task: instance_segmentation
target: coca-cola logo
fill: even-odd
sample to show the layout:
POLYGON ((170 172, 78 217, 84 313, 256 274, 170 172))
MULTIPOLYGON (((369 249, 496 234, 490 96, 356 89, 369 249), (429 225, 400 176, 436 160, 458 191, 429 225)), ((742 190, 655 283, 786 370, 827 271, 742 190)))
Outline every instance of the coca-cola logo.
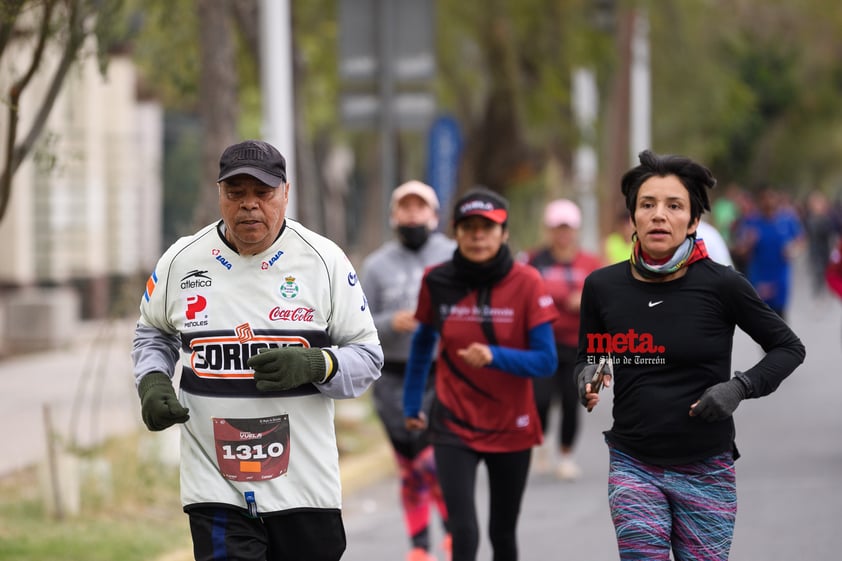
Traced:
POLYGON ((279 307, 274 307, 269 314, 269 319, 273 321, 312 322, 314 317, 314 308, 299 307, 294 309, 282 309, 279 307))

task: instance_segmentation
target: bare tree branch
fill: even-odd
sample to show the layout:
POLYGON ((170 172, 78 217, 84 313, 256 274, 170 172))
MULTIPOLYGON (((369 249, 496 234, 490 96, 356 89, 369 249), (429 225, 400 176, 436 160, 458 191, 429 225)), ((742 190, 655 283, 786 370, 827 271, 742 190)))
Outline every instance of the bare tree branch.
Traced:
POLYGON ((34 75, 41 63, 50 27, 55 2, 51 0, 44 3, 44 11, 39 30, 37 44, 28 68, 24 75, 11 86, 9 94, 8 109, 9 127, 7 133, 5 160, 2 176, 0 176, 0 221, 5 214, 11 194, 11 179, 20 164, 23 155, 19 154, 21 148, 16 146, 17 132, 19 121, 20 97, 34 75))
POLYGON ((21 10, 25 0, 4 0, 0 5, 0 57, 1 57, 12 35, 16 21, 17 21, 21 10))
MULTIPOLYGON (((42 0, 44 9, 40 22, 36 46, 29 65, 24 75, 13 84, 10 90, 8 111, 9 119, 4 166, 0 180, 0 222, 4 217, 10 200, 13 176, 32 149, 43 130, 68 73, 75 61, 86 38, 92 31, 85 27, 89 17, 95 17, 96 6, 83 0, 42 0), (61 56, 55 69, 48 82, 46 93, 38 106, 32 124, 19 143, 18 135, 21 97, 24 91, 42 65, 47 44, 54 40, 61 56), (58 35, 53 27, 57 23, 56 17, 60 17, 65 39, 63 43, 59 42, 58 35), (58 6, 63 6, 63 12, 58 13, 58 6)), ((16 22, 11 22, 13 27, 16 22)))
MULTIPOLYGON (((41 104, 31 127, 24 139, 19 143, 15 150, 12 162, 12 172, 16 171, 26 156, 31 150, 44 127, 53 105, 61 90, 65 77, 75 61, 87 34, 85 27, 86 15, 81 8, 82 0, 73 0, 68 3, 70 9, 68 16, 68 37, 64 46, 61 59, 53 75, 47 92, 41 104)), ((0 210, 0 221, 3 216, 0 210)))

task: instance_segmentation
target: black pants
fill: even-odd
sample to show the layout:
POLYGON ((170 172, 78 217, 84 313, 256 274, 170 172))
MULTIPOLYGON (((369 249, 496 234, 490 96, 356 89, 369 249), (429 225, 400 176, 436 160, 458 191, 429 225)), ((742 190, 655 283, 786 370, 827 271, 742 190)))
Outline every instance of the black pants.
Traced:
POLYGON ((516 533, 521 504, 529 470, 531 449, 505 453, 484 453, 457 446, 435 445, 434 450, 439 480, 448 512, 448 524, 452 538, 452 561, 475 561, 479 544, 479 529, 477 515, 475 489, 478 464, 482 460, 487 467, 489 490, 489 536, 493 551, 493 561, 516 561, 518 557, 516 533))
POLYGON ((558 400, 560 404, 560 425, 558 435, 560 447, 572 448, 578 430, 579 408, 577 384, 573 375, 577 353, 577 348, 557 345, 558 365, 556 372, 551 377, 537 378, 532 379, 536 406, 543 431, 549 432, 547 425, 549 411, 554 400, 558 400))
MULTIPOLYGON (((397 453, 407 458, 415 458, 430 445, 426 431, 410 431, 404 426, 403 403, 404 363, 387 363, 382 370, 382 376, 374 383, 372 393, 376 412, 383 425, 390 443, 397 453)), ((428 377, 423 397, 422 410, 428 417, 434 397, 434 383, 435 377, 431 373, 428 377)))
POLYGON ((218 507, 197 507, 188 511, 195 561, 338 561, 346 549, 346 536, 340 510, 309 510, 252 519, 234 508, 218 507))

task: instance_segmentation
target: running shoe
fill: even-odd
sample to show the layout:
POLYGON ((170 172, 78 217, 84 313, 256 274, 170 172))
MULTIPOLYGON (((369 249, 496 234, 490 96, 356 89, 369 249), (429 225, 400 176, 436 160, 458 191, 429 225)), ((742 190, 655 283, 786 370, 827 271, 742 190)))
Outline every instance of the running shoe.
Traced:
POLYGON ((556 473, 557 477, 562 480, 571 481, 576 480, 581 474, 581 470, 572 459, 562 459, 557 468, 556 473))
POLYGON ((444 538, 441 544, 441 548, 444 553, 444 561, 452 561, 452 536, 448 533, 444 538))
POLYGON ((407 561, 437 561, 436 557, 423 548, 414 548, 407 554, 407 561))

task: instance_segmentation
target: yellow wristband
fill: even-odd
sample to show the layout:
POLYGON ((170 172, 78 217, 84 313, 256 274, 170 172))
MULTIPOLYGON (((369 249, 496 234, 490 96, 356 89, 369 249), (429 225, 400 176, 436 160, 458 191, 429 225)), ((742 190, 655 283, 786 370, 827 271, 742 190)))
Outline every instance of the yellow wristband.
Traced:
POLYGON ((330 377, 332 372, 333 372, 334 368, 333 358, 331 354, 322 349, 322 353, 325 359, 326 370, 324 378, 318 383, 323 383, 327 382, 330 377))

